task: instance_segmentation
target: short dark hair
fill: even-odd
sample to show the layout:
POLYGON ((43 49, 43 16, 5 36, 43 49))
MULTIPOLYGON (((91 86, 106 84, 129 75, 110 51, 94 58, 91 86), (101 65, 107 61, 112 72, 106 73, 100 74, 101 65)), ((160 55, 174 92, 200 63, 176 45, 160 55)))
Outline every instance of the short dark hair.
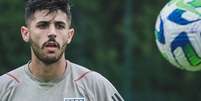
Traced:
POLYGON ((66 13, 67 16, 69 21, 69 24, 71 24, 71 19, 72 19, 70 10, 71 6, 70 8, 70 4, 69 0, 27 0, 25 6, 25 18, 26 24, 28 24, 28 20, 32 17, 35 12, 39 10, 47 10, 45 9, 49 10, 48 14, 54 12, 58 12, 56 11, 60 10, 65 13, 66 13))

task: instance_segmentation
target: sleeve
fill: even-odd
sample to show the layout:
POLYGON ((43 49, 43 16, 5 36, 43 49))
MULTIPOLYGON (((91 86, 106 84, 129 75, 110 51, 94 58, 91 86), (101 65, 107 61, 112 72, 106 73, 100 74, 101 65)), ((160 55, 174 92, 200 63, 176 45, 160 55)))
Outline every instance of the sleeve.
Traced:
POLYGON ((95 87, 94 86, 94 91, 93 91, 95 95, 96 101, 124 101, 120 94, 119 93, 116 89, 106 78, 101 75, 97 73, 94 74, 96 74, 95 78, 96 76, 95 80, 96 78, 95 82, 96 81, 94 85, 95 87))
POLYGON ((11 95, 13 94, 15 87, 14 86, 16 83, 12 80, 9 78, 7 77, 9 76, 2 75, 4 76, 0 76, 0 101, 10 101, 11 99, 11 95))
POLYGON ((120 94, 119 93, 111 83, 104 77, 100 74, 96 72, 91 72, 87 74, 83 79, 79 81, 79 87, 83 90, 85 94, 90 100, 91 101, 124 101, 120 94))

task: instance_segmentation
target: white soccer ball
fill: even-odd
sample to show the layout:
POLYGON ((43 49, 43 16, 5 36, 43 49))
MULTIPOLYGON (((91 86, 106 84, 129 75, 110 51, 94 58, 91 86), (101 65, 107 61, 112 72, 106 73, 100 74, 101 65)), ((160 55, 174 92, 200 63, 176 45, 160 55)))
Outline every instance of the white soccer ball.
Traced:
POLYGON ((162 54, 169 62, 177 67, 190 71, 196 71, 201 70, 201 0, 173 0, 169 2, 168 2, 161 11, 157 19, 155 27, 155 32, 156 42, 159 49, 162 54))

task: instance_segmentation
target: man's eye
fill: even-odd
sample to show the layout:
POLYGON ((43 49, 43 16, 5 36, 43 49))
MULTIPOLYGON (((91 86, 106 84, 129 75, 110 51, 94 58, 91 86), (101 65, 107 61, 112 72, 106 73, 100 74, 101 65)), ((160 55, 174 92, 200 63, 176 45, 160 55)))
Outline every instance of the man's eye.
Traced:
POLYGON ((60 24, 59 24, 55 26, 57 27, 55 28, 60 29, 65 29, 65 26, 60 24))
POLYGON ((38 24, 37 27, 41 29, 44 29, 48 27, 48 24, 38 24))

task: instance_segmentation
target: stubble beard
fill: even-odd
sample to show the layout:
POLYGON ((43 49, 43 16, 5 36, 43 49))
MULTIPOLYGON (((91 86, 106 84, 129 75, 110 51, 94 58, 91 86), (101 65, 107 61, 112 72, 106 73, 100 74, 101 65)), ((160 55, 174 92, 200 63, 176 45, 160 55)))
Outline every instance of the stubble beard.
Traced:
POLYGON ((42 62, 47 65, 49 65, 55 63, 60 60, 62 56, 64 53, 65 49, 67 45, 67 43, 64 43, 60 48, 57 53, 54 54, 57 54, 53 57, 51 57, 44 53, 42 47, 41 47, 37 44, 31 39, 30 38, 30 42, 29 40, 31 47, 31 48, 33 52, 34 55, 42 62))

